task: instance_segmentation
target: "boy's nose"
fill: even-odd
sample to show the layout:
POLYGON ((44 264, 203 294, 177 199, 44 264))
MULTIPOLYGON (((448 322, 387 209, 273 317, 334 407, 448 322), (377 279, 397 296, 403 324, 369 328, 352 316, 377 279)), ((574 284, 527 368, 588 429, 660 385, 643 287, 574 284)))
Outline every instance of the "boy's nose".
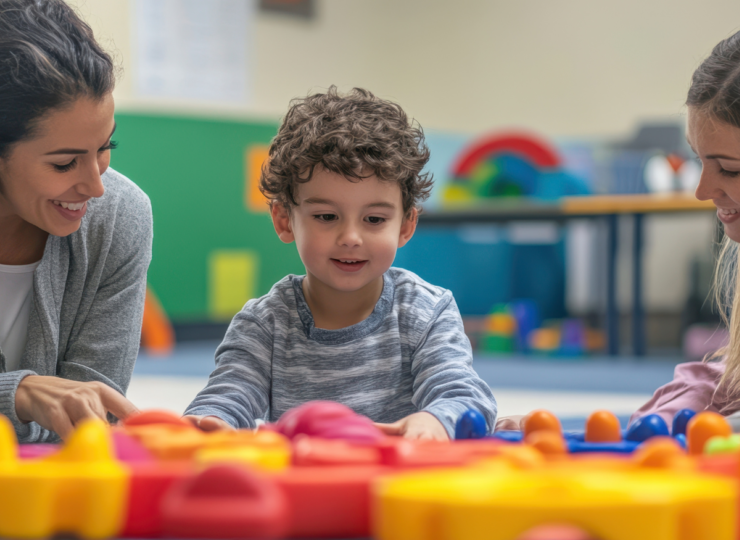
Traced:
POLYGON ((359 232, 356 227, 351 226, 347 226, 342 229, 338 238, 338 244, 343 246, 352 247, 358 246, 362 244, 362 240, 361 236, 359 232))

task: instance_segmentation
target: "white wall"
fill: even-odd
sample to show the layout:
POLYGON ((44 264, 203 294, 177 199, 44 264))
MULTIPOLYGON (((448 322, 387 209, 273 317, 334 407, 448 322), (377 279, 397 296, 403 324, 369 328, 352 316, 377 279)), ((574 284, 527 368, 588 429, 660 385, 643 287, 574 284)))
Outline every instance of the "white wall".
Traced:
MULTIPOLYGON (((740 28, 740 3, 735 0, 623 0, 606 3, 589 0, 520 0, 515 2, 480 0, 317 0, 317 17, 309 22, 278 15, 259 14, 254 33, 254 106, 228 108, 229 112, 275 116, 283 114, 290 99, 334 83, 342 87, 365 86, 379 94, 397 100, 429 129, 476 132, 502 125, 528 126, 550 136, 623 134, 644 118, 680 115, 691 73, 716 42, 740 28)), ((119 52, 125 72, 116 94, 122 108, 141 108, 147 105, 132 94, 131 17, 130 0, 72 0, 103 40, 119 52)))
MULTIPOLYGON (((622 0, 616 2, 529 0, 317 0, 317 17, 310 22, 277 15, 259 14, 254 29, 253 102, 245 106, 147 100, 135 97, 131 78, 133 71, 131 6, 129 0, 72 0, 104 45, 118 57, 124 71, 115 93, 119 110, 171 110, 179 113, 278 119, 286 110, 289 99, 335 83, 345 89, 360 85, 402 104, 428 130, 474 134, 504 126, 523 126, 553 137, 626 137, 640 120, 648 118, 680 118, 691 73, 717 42, 740 28, 740 3, 736 0, 622 0)), ((708 252, 713 218, 707 215, 650 218, 646 225, 646 298, 649 309, 681 309, 689 260, 697 253, 708 252)), ((629 305, 629 280, 620 282, 620 304, 629 305)), ((625 243, 623 260, 625 277, 629 275, 629 244, 625 243)))

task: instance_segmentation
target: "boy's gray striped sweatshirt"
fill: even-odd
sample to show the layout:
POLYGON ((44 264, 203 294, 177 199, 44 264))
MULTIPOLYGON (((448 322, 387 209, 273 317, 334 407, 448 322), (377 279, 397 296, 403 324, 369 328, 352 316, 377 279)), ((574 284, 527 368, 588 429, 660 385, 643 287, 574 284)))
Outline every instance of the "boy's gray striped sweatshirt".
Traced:
POLYGON ((495 424, 497 405, 489 386, 473 371, 471 346, 464 332, 460 314, 450 291, 427 283, 413 273, 392 267, 385 274, 382 294, 371 315, 358 324, 339 330, 317 329, 302 291, 303 276, 290 275, 275 284, 267 295, 249 301, 233 319, 223 340, 216 352, 216 368, 211 374, 207 385, 188 407, 186 414, 218 416, 236 428, 253 428, 257 419, 275 421, 289 409, 311 400, 330 400, 342 403, 377 422, 393 422, 417 411, 428 411, 440 420, 452 439, 456 420, 467 409, 474 408, 485 416, 490 433, 495 424))

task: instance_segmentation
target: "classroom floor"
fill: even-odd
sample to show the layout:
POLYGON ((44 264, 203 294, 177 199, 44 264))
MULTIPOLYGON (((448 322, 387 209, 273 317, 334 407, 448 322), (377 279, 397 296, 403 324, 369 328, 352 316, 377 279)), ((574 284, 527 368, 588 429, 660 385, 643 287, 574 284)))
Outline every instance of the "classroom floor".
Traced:
MULTIPOLYGON (((625 425, 631 413, 647 401, 655 389, 672 379, 674 366, 684 360, 677 356, 651 356, 639 359, 632 357, 593 357, 573 359, 553 359, 512 356, 502 357, 475 355, 474 368, 491 387, 498 403, 500 415, 524 414, 533 409, 542 408, 550 410, 561 418, 564 429, 582 429, 585 418, 595 409, 606 409, 615 413, 625 425)), ((167 357, 153 357, 140 353, 127 396, 140 408, 162 408, 181 413, 204 385, 214 365, 214 352, 219 342, 187 342, 179 344, 172 355, 167 357)))

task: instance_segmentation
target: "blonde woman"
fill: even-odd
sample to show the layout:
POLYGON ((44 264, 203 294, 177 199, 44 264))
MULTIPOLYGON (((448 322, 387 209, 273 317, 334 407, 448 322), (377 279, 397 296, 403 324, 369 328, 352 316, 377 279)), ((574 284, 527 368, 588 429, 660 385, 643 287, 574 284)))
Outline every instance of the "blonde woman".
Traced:
POLYGON ((710 200, 716 205, 718 218, 723 224, 725 235, 715 276, 715 292, 721 315, 730 331, 730 343, 708 360, 677 365, 673 381, 658 389, 649 402, 633 415, 633 420, 647 414, 659 414, 670 424, 675 413, 684 408, 700 411, 709 410, 728 416, 740 411, 740 295, 735 295, 737 288, 740 233, 740 31, 717 45, 694 73, 687 99, 688 113, 687 140, 702 163, 702 176, 695 195, 700 200, 710 200))

